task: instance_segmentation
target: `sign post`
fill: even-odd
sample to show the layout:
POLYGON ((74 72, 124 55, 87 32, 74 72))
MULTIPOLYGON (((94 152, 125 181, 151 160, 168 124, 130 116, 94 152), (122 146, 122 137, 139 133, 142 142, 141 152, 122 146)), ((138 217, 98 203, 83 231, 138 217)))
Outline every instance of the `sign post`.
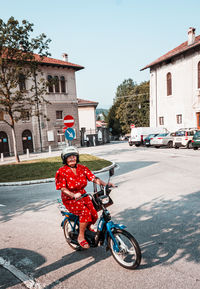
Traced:
POLYGON ((65 135, 66 140, 68 141, 68 145, 71 145, 71 141, 75 138, 75 130, 71 127, 73 126, 75 121, 74 122, 74 118, 70 115, 66 115, 64 118, 64 122, 65 128, 64 126, 63 131, 65 135))

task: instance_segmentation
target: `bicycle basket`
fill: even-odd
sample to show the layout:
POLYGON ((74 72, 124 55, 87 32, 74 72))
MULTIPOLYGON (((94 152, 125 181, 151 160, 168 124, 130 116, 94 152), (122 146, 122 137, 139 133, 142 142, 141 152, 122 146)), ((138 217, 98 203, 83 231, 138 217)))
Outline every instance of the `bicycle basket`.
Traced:
POLYGON ((102 211, 102 206, 100 205, 102 205, 106 208, 112 205, 113 203, 112 199, 108 196, 104 195, 104 193, 105 192, 101 191, 96 193, 93 195, 92 203, 93 202, 94 207, 98 213, 101 209, 102 211))

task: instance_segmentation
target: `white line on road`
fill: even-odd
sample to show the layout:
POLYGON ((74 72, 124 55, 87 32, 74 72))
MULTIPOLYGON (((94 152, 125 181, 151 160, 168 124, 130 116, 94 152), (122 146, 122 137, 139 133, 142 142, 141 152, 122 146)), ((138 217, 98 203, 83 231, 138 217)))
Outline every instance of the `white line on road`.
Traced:
POLYGON ((35 288, 40 289, 42 288, 40 284, 37 282, 36 282, 31 278, 27 275, 22 272, 15 267, 16 266, 11 265, 9 261, 7 261, 1 257, 0 258, 0 265, 4 267, 4 268, 8 270, 21 281, 22 281, 24 285, 28 288, 32 289, 35 288))
POLYGON ((6 205, 0 204, 0 206, 4 206, 6 205))

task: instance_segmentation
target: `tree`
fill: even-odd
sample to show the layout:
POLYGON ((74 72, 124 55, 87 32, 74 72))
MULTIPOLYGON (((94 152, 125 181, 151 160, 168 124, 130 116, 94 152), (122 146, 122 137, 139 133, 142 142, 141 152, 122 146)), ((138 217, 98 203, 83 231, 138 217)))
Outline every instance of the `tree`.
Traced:
MULTIPOLYGON (((115 118, 115 122, 118 121, 119 128, 117 129, 123 134, 130 133, 130 124, 135 124, 135 126, 149 126, 149 82, 143 82, 138 85, 131 79, 127 79, 129 80, 124 80, 122 84, 118 86, 114 103, 115 108, 114 113, 112 116, 113 121, 109 125, 113 125, 115 118)), ((111 107, 112 112, 114 107, 111 107)))
POLYGON ((39 68, 39 64, 44 56, 50 55, 48 51, 50 39, 46 39, 46 35, 42 34, 35 38, 31 38, 30 35, 33 31, 33 24, 28 22, 27 20, 23 20, 21 24, 11 16, 6 24, 1 18, 0 21, 0 108, 7 117, 3 120, 11 127, 14 147, 14 154, 18 163, 19 161, 19 155, 18 157, 15 129, 15 124, 21 119, 22 119, 27 112, 36 115, 40 114, 39 110, 39 106, 44 100, 45 102, 44 93, 46 90, 46 84, 43 78, 37 79, 37 75, 40 73, 39 68), (25 81, 27 79, 31 79, 33 84, 29 90, 26 88, 25 81))

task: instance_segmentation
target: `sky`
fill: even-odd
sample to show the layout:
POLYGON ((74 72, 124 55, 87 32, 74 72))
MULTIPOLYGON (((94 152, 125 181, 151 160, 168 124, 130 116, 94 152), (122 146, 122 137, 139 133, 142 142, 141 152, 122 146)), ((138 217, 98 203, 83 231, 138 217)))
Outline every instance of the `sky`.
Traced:
POLYGON ((49 47, 49 51, 52 57, 58 59, 62 59, 62 54, 67 53, 69 62, 84 66, 84 69, 76 72, 76 79, 77 97, 83 99, 94 101, 99 103, 97 108, 103 108, 108 109, 112 106, 115 96, 117 88, 124 80, 130 78, 138 84, 149 79, 149 70, 139 71, 145 66, 183 42, 187 41, 187 32, 189 27, 196 27, 196 35, 200 35, 200 20, 199 16, 200 6, 200 0, 170 0, 166 1, 160 0, 69 0, 36 0, 32 1, 18 0, 0 0, 1 6, 0 18, 6 22, 12 16, 19 21, 25 19, 34 24, 34 36, 44 33, 52 40, 49 47))

